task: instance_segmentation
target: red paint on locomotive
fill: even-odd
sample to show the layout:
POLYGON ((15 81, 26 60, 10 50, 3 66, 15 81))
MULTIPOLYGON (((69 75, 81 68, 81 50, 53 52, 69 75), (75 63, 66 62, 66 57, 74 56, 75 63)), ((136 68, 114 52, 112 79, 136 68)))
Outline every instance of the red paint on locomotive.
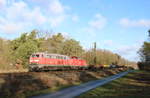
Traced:
POLYGON ((30 57, 30 62, 29 60, 30 65, 34 64, 36 65, 40 65, 37 67, 42 67, 49 66, 47 67, 54 66, 71 66, 76 67, 74 66, 83 67, 87 67, 87 65, 86 61, 75 56, 69 57, 65 55, 54 54, 40 53, 34 53, 36 54, 32 54, 30 57))

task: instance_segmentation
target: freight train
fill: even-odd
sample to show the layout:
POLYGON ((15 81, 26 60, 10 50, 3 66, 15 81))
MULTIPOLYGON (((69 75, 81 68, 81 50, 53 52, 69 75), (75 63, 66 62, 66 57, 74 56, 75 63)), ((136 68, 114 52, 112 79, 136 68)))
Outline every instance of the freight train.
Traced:
POLYGON ((124 66, 120 66, 112 64, 108 65, 88 65, 85 60, 82 59, 78 57, 74 56, 70 57, 65 55, 55 54, 50 54, 42 52, 38 52, 40 53, 35 53, 30 56, 29 63, 30 63, 29 67, 29 71, 42 71, 57 70, 64 70, 69 69, 67 70, 76 69, 81 70, 85 69, 94 70, 100 69, 113 68, 126 67, 124 66))
POLYGON ((46 53, 42 52, 44 53, 40 52, 42 53, 35 53, 30 56, 29 63, 30 63, 29 70, 32 71, 50 70, 56 70, 71 69, 84 69, 88 68, 88 66, 85 60, 82 59, 75 56, 70 57, 65 55, 55 54, 50 54, 46 53))

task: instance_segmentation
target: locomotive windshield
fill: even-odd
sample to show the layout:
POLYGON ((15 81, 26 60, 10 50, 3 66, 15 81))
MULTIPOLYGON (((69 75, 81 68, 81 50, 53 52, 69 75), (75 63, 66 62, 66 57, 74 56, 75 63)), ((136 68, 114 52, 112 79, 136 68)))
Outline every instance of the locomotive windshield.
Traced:
POLYGON ((79 59, 79 57, 75 56, 70 57, 73 59, 79 59))
POLYGON ((32 57, 39 57, 39 54, 33 54, 32 57))

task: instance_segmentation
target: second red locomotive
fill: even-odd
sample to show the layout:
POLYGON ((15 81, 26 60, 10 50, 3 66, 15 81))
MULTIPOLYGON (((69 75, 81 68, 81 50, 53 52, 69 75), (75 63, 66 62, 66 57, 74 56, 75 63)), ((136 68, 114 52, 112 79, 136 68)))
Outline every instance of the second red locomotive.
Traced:
POLYGON ((65 55, 56 54, 40 53, 35 53, 31 55, 30 58, 30 62, 29 60, 30 65, 29 68, 30 66, 30 71, 34 71, 47 70, 54 70, 69 69, 84 69, 88 67, 86 61, 79 58, 75 56, 70 57, 65 55))

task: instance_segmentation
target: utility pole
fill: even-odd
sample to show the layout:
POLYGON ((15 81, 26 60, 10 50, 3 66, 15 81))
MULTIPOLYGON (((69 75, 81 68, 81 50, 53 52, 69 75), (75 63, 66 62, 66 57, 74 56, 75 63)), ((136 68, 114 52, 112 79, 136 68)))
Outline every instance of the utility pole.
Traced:
POLYGON ((94 42, 94 55, 95 53, 94 61, 95 67, 97 65, 97 61, 96 48, 96 42, 94 42))
MULTIPOLYGON (((150 62, 150 53, 147 53, 146 58, 146 62, 150 62)), ((148 38, 148 43, 150 43, 150 30, 149 28, 148 33, 149 33, 148 38)))
POLYGON ((150 30, 148 30, 149 35, 148 36, 148 40, 150 43, 150 30))

